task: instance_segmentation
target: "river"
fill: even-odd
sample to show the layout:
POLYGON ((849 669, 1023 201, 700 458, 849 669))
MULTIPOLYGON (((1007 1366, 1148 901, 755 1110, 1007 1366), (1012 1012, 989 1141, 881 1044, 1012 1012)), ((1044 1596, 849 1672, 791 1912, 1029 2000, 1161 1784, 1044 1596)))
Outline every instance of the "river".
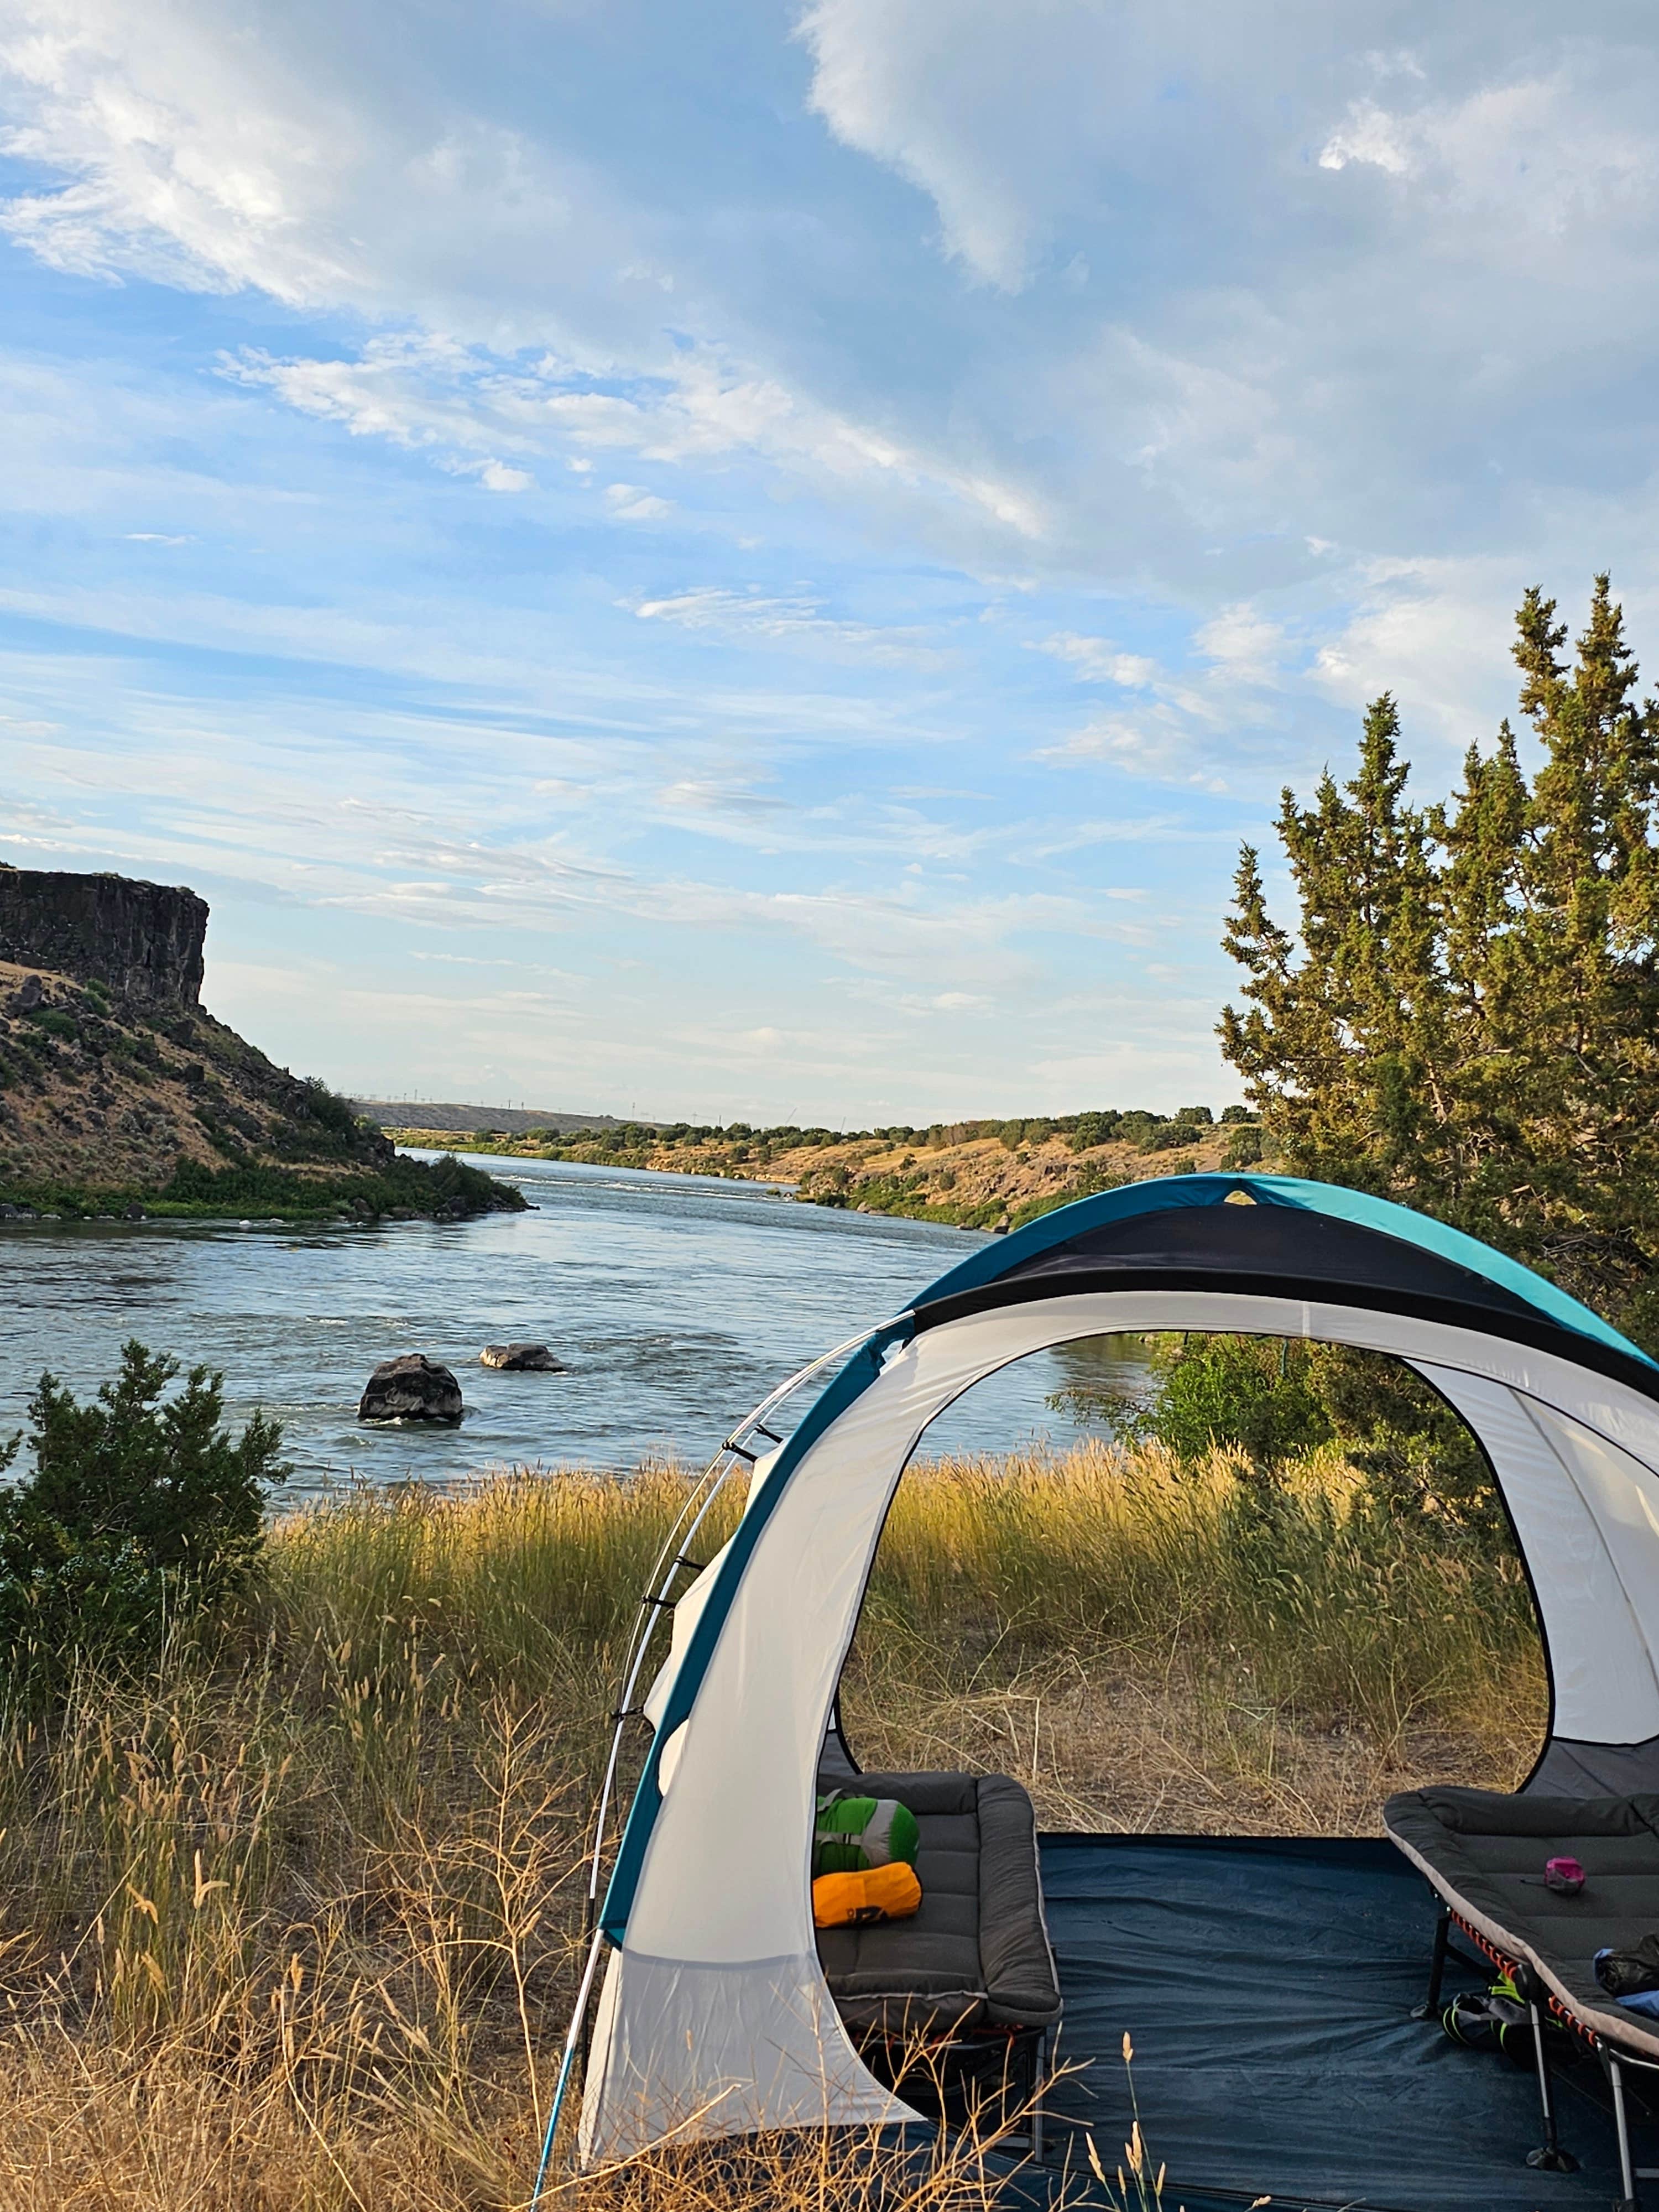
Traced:
MULTIPOLYGON (((286 1496, 305 1496, 348 1479, 453 1482, 504 1462, 628 1468, 654 1455, 703 1464, 733 1421, 806 1360, 892 1314, 985 1237, 975 1231, 817 1207, 738 1182, 551 1163, 478 1158, 476 1164, 522 1188, 536 1210, 450 1225, 418 1221, 322 1229, 220 1224, 27 1223, 0 1225, 0 1292, 8 1317, 0 1364, 0 1434, 21 1425, 29 1389, 46 1367, 84 1395, 112 1372, 125 1339, 224 1370, 228 1413, 239 1421, 258 1406, 283 1419, 294 1472, 286 1496), (380 1359, 420 1351, 456 1370, 469 1411, 459 1429, 363 1428, 354 1417, 362 1383, 380 1359), (484 1343, 514 1338, 545 1341, 568 1368, 561 1375, 499 1374, 477 1363, 484 1343)), ((1044 1403, 1050 1393, 1088 1370, 1134 1390, 1145 1375, 1138 1348, 1125 1347, 1104 1364, 1085 1352, 1034 1355, 978 1387, 934 1423, 926 1449, 1002 1450, 1044 1433, 1060 1446, 1083 1431, 1044 1403)))

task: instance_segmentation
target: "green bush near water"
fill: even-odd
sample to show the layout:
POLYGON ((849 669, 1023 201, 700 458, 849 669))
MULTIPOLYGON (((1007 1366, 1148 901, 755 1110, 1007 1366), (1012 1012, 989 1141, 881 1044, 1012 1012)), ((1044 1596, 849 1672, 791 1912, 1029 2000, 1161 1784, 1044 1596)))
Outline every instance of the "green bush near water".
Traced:
POLYGON ((1050 1397, 1055 1409, 1101 1419, 1126 1443, 1162 1445, 1186 1468, 1199 1468, 1218 1449, 1240 1455, 1258 1492, 1281 1482, 1288 1465, 1323 1446, 1335 1443, 1363 1479, 1364 1502, 1377 1515, 1415 1523, 1423 1535, 1437 1542, 1471 1542, 1492 1553, 1509 1547, 1509 1527, 1485 1458, 1463 1422, 1431 1388, 1398 1360, 1350 1347, 1227 1334, 1191 1334, 1154 1340, 1151 1399, 1132 1402, 1093 1382, 1074 1385, 1050 1397))
POLYGON ((90 1188, 38 1180, 9 1181, 0 1194, 12 1203, 71 1219, 122 1215, 136 1208, 160 1218, 202 1219, 233 1218, 325 1220, 347 1213, 372 1218, 403 1212, 420 1216, 471 1217, 485 1212, 524 1210, 528 1203, 519 1191, 447 1154, 434 1163, 394 1157, 375 1170, 325 1174, 252 1163, 212 1168, 181 1158, 160 1191, 125 1186, 90 1188))
MULTIPOLYGON (((125 1345, 119 1374, 83 1405, 49 1372, 42 1376, 27 1407, 33 1474, 0 1496, 0 1646, 6 1648, 15 1684, 49 1688, 90 1656, 108 1665, 149 1656, 161 1646, 169 1623, 197 1616, 248 1587, 261 1548, 268 1491, 285 1478, 280 1425, 257 1412, 237 1438, 222 1426, 223 1376, 196 1366, 176 1396, 165 1395, 180 1370, 135 1340, 125 1345)), ((16 1435, 0 1449, 0 1467, 11 1464, 23 1439, 16 1435)))

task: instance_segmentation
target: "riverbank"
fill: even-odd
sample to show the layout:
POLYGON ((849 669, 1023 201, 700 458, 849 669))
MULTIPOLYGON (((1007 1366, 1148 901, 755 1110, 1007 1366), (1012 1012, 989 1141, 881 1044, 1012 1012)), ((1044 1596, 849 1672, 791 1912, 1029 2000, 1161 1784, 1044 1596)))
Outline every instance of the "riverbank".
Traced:
MULTIPOLYGON (((276 1523, 258 1599, 210 1645, 177 1644, 143 1682, 81 1681, 52 1727, 0 1722, 0 1978, 10 2017, 0 2054, 0 2201, 34 2212, 78 2202, 142 2212, 502 2212, 525 2203, 579 1949, 580 1862, 623 1643, 648 1565, 684 1495, 686 1476, 649 1468, 631 1477, 507 1475, 463 1498, 362 1491, 276 1523)), ((1279 1572, 1259 1573, 1236 1516, 1238 1488, 1224 1463, 1180 1481, 1163 1460, 1091 1447, 1060 1458, 951 1462, 912 1472, 896 1501, 845 1684, 848 1730, 866 1762, 1001 1767, 1026 1783, 1049 1827, 1373 1833, 1384 1791, 1446 1778, 1512 1787, 1543 1727, 1544 1674, 1518 1574, 1416 1547, 1399 1528, 1349 1512, 1352 1479, 1329 1457, 1298 1468, 1272 1537, 1279 1572)), ((818 2204, 805 2178, 759 2192, 755 2203, 818 2204)), ((629 2201, 683 2207, 713 2200, 672 2192, 629 2201)))
MULTIPOLYGON (((985 1230, 1012 1229, 1075 1199, 1152 1176, 1247 1168, 1261 1163, 1263 1150, 1255 1124, 1237 1120, 1215 1122, 1206 1108, 1171 1118, 1135 1112, 935 1125, 839 1135, 824 1129, 623 1126, 575 1132, 477 1133, 464 1141, 469 1153, 506 1158, 552 1160, 753 1182, 778 1186, 820 1206, 985 1230)), ((455 1133, 409 1127, 387 1132, 401 1146, 437 1149, 457 1142, 455 1133)))
POLYGON ((0 1220, 57 1220, 258 1221, 311 1225, 340 1220, 466 1220, 490 1212, 525 1211, 529 1202, 514 1188, 449 1156, 428 1164, 394 1156, 372 1173, 346 1168, 307 1172, 257 1163, 214 1168, 181 1160, 159 1188, 144 1183, 76 1183, 15 1173, 0 1183, 0 1220))

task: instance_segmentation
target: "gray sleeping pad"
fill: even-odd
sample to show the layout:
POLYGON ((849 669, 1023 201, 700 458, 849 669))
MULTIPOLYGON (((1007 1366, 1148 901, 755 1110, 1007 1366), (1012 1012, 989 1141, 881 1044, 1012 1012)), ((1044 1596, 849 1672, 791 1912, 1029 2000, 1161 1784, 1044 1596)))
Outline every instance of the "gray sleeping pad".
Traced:
POLYGON ((916 1814, 921 1838, 916 1869, 924 1895, 915 1917, 871 1926, 817 1930, 819 1958, 842 2018, 855 2033, 936 2036, 977 2026, 1048 2027, 1059 2019, 1061 2005, 1044 1918, 1032 1806, 1024 1789, 1006 1775, 880 1772, 859 1776, 860 1792, 896 1799, 916 1814))

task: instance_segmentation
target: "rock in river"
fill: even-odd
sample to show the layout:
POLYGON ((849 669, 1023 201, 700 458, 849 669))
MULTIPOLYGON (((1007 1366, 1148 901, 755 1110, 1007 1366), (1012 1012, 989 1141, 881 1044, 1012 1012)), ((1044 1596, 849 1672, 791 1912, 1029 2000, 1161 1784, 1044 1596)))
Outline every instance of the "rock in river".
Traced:
POLYGON ((420 1421, 456 1425, 462 1421, 464 1408, 460 1387, 452 1370, 420 1354, 407 1354, 386 1360, 375 1368, 361 1397, 357 1418, 363 1422, 420 1421))
POLYGON ((512 1342, 486 1346, 480 1355, 482 1365, 494 1369, 512 1371, 566 1372, 563 1365, 544 1343, 512 1342))

